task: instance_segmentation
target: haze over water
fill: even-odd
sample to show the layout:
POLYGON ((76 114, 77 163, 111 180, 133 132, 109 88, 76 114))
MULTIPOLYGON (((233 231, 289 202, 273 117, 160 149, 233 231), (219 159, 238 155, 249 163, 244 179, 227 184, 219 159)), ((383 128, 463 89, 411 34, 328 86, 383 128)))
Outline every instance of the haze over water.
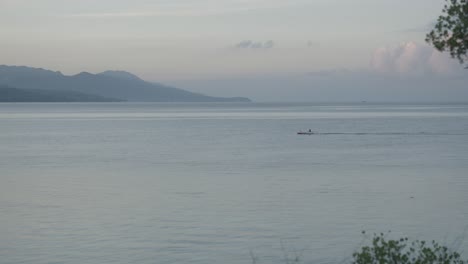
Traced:
MULTIPOLYGON (((284 263, 284 254, 299 254, 304 263, 336 263, 348 258, 362 243, 361 231, 380 232, 392 231, 392 237, 407 236, 416 239, 434 239, 450 245, 464 234, 468 217, 468 105, 390 105, 347 104, 333 105, 296 104, 228 104, 78 103, 74 104, 0 104, 0 257, 0 263, 231 263, 252 263, 249 251, 259 258, 258 263, 284 263), (310 129, 319 134, 301 137, 296 131, 310 129)), ((462 250, 468 248, 466 240, 459 246, 462 250)))

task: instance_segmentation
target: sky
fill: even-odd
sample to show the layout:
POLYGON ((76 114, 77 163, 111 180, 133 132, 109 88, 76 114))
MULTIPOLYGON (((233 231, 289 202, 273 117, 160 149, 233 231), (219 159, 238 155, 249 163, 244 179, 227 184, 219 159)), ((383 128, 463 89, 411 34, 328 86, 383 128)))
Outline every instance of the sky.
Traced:
POLYGON ((29 66, 49 69, 70 75, 85 71, 96 73, 108 70, 123 70, 131 72, 148 81, 164 83, 192 91, 219 96, 246 96, 258 101, 468 101, 468 73, 456 60, 434 50, 424 42, 425 35, 441 13, 444 0, 205 0, 0 0, 0 64, 29 66))

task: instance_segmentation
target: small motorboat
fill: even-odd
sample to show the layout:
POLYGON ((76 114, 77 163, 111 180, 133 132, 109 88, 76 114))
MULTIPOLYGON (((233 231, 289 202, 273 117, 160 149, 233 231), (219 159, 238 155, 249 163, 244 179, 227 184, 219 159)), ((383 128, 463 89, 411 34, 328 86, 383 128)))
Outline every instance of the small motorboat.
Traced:
POLYGON ((317 134, 309 129, 308 131, 300 131, 296 133, 299 135, 310 135, 317 134))

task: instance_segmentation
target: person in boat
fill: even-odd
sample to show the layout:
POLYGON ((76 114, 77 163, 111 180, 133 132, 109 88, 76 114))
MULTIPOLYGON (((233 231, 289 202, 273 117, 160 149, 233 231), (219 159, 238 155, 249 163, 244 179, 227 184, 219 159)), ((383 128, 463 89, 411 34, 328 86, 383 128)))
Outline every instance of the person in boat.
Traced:
POLYGON ((312 132, 310 128, 308 131, 310 134, 312 132))

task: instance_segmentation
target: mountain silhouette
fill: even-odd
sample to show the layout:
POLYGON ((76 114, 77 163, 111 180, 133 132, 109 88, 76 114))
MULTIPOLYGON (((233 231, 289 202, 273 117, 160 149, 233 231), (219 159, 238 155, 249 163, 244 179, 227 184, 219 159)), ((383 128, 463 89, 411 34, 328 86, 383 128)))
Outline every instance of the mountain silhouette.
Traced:
POLYGON ((213 97, 176 88, 156 83, 147 82, 132 74, 124 71, 107 71, 97 74, 85 72, 70 76, 64 75, 61 72, 23 66, 14 66, 0 65, 0 83, 7 86, 22 89, 32 89, 62 91, 71 91, 91 95, 107 98, 111 98, 119 100, 141 102, 250 102, 249 98, 239 97, 226 98, 220 97, 213 97))
POLYGON ((72 91, 43 90, 39 89, 21 89, 9 87, 4 85, 0 85, 0 102, 111 102, 122 101, 117 99, 109 98, 72 91))

